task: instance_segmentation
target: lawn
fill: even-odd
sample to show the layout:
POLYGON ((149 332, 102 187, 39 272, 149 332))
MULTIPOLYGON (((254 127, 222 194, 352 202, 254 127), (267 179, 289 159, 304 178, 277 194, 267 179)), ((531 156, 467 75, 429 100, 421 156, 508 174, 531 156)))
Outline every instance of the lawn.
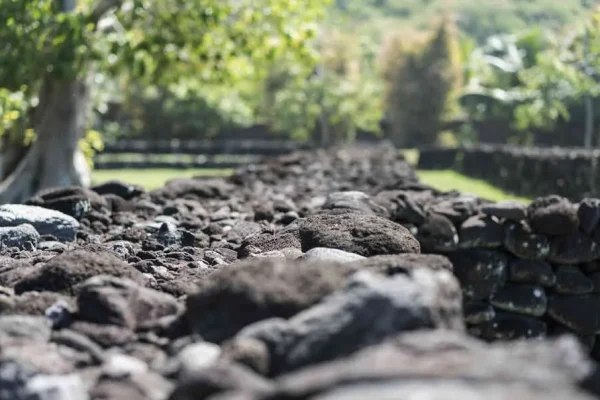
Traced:
POLYGON ((465 193, 471 193, 483 198, 496 201, 511 199, 518 200, 527 203, 531 200, 525 198, 513 195, 502 190, 484 181, 467 177, 452 170, 430 171, 418 170, 417 174, 420 180, 424 183, 443 191, 456 190, 465 193))
POLYGON ((151 190, 163 186, 169 179, 199 176, 226 176, 232 173, 232 169, 117 169, 113 170, 97 170, 93 171, 92 180, 94 184, 100 183, 115 179, 134 184, 137 184, 151 190))

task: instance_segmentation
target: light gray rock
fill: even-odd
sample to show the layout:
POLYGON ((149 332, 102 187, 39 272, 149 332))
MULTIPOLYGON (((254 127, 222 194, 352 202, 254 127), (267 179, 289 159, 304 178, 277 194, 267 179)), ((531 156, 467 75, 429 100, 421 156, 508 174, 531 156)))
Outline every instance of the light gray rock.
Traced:
POLYGON ((33 226, 29 224, 23 224, 13 227, 0 227, 0 245, 7 247, 16 247, 22 249, 27 249, 27 247, 32 245, 37 246, 40 236, 39 234, 33 226))
POLYGON ((342 250, 329 248, 320 247, 316 247, 309 250, 300 258, 309 261, 320 261, 343 262, 351 262, 359 260, 365 259, 366 257, 353 253, 347 252, 342 250))
POLYGON ((71 241, 75 239, 77 230, 79 227, 79 222, 74 218, 61 212, 41 207, 17 204, 7 204, 0 206, 0 227, 18 226, 24 224, 30 224, 42 235, 53 235, 61 241, 71 241))
POLYGON ((15 315, 2 315, 0 318, 0 339, 25 339, 29 341, 40 342, 45 342, 49 341, 51 334, 51 324, 45 317, 41 316, 15 315))
POLYGON ((38 375, 26 382, 25 389, 25 398, 28 400, 86 400, 90 399, 87 389, 83 381, 78 375, 71 374, 69 375, 38 375))

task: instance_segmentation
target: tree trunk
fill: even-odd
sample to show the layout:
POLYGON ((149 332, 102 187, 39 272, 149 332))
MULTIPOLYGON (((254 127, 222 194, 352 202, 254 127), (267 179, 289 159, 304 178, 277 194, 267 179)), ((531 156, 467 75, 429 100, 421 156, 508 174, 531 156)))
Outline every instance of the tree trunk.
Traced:
POLYGON ((43 85, 37 109, 38 113, 35 123, 36 140, 11 174, 0 185, 0 204, 21 202, 44 189, 74 185, 90 185, 90 172, 85 160, 78 147, 79 140, 84 132, 90 100, 88 87, 85 80, 59 81, 47 79, 43 85))

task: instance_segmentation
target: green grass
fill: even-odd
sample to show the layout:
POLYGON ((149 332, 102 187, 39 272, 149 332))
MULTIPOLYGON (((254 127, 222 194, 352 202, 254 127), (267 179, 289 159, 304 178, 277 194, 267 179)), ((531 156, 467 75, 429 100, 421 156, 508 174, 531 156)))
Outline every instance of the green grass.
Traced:
POLYGON ((429 171, 420 170, 416 173, 422 182, 435 188, 444 191, 457 190, 463 193, 470 193, 489 200, 497 201, 510 199, 517 200, 527 203, 531 200, 526 198, 510 194, 482 180, 470 178, 451 170, 429 171))
POLYGON ((197 176, 213 176, 217 177, 231 175, 232 169, 117 169, 115 170, 97 170, 93 172, 92 179, 93 183, 96 184, 116 179, 129 183, 140 185, 150 190, 163 186, 168 180, 176 178, 183 178, 197 176))

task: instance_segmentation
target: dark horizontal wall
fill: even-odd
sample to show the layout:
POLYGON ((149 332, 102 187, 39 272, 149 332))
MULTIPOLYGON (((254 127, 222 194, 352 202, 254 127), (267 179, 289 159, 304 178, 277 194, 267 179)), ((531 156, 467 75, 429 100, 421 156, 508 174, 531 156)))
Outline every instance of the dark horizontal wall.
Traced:
POLYGON ((505 190, 519 195, 532 197, 555 194, 577 201, 585 197, 598 197, 600 173, 598 166, 600 155, 600 150, 587 150, 575 148, 531 148, 497 145, 480 145, 476 146, 456 149, 424 148, 420 150, 418 169, 453 169, 471 177, 482 179, 505 190))

